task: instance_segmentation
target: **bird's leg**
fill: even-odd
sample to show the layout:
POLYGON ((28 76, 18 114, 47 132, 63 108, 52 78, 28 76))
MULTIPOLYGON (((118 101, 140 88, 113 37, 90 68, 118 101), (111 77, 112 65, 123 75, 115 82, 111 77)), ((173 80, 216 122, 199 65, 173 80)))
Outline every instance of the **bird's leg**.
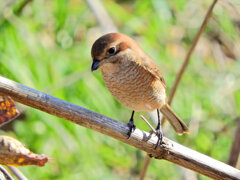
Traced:
POLYGON ((129 131, 127 134, 129 137, 127 138, 129 138, 133 130, 134 131, 136 127, 134 124, 134 120, 133 118, 134 116, 134 112, 136 111, 132 111, 132 114, 130 119, 128 123, 129 131))
POLYGON ((160 111, 161 110, 157 109, 158 121, 158 123, 156 129, 156 135, 158 136, 158 140, 156 145, 155 148, 156 149, 158 145, 162 145, 163 134, 161 126, 161 124, 160 111))

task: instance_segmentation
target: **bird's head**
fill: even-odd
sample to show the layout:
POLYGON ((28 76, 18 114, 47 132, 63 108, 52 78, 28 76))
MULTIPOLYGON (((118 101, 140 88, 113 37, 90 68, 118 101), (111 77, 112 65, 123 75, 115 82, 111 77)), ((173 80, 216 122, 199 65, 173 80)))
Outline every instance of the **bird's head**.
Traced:
POLYGON ((133 39, 123 34, 119 33, 110 33, 100 37, 100 38, 95 41, 92 47, 91 52, 92 57, 93 61, 91 69, 93 71, 98 69, 99 68, 110 65, 116 64, 120 64, 124 61, 131 61, 135 59, 136 55, 137 55, 142 52, 141 48, 138 45, 133 39))

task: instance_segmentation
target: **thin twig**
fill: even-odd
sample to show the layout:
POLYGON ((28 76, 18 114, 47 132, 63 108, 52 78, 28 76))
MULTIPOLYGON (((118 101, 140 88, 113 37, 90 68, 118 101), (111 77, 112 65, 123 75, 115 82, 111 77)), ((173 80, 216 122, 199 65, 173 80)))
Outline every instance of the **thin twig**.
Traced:
MULTIPOLYGON (((147 168, 149 165, 151 161, 151 159, 149 155, 146 155, 145 158, 143 167, 141 171, 140 170, 139 180, 143 180, 145 176, 147 169, 147 168)), ((139 116, 145 121, 147 125, 151 128, 152 132, 154 132, 156 135, 156 131, 147 120, 143 115, 139 116)))
POLYGON ((183 146, 175 142, 163 137, 163 144, 155 149, 156 144, 158 140, 158 136, 153 136, 149 133, 136 128, 132 133, 130 137, 127 135, 129 131, 129 126, 126 124, 110 118, 92 111, 65 101, 28 87, 15 82, 0 76, 0 95, 4 95, 11 96, 15 101, 40 110, 85 127, 107 135, 134 147, 146 152, 157 159, 164 159, 189 169, 191 169, 202 174, 215 179, 233 179, 240 180, 240 170, 234 168, 228 165, 207 156, 198 152, 183 146))
POLYGON ((118 32, 118 30, 116 26, 114 24, 111 18, 107 12, 105 8, 101 2, 100 0, 86 0, 87 3, 90 8, 94 14, 98 22, 101 27, 101 29, 105 32, 103 33, 118 32))
POLYGON ((142 118, 151 129, 156 135, 156 131, 147 120, 143 115, 139 116, 142 118))
POLYGON ((1 166, 0 167, 0 173, 1 171, 0 175, 0 179, 3 180, 14 180, 8 172, 1 166), (2 179, 3 178, 5 179, 2 179))
POLYGON ((209 8, 202 24, 195 37, 187 54, 183 64, 179 72, 172 88, 170 94, 168 104, 169 102, 169 106, 170 105, 176 92, 176 90, 182 77, 185 70, 190 60, 190 58, 196 46, 201 35, 205 29, 207 25, 209 19, 210 19, 212 11, 214 7, 218 0, 214 0, 210 7, 209 8))
POLYGON ((27 179, 20 170, 15 167, 9 166, 8 167, 9 169, 14 175, 15 176, 20 180, 27 180, 27 179))
POLYGON ((144 164, 139 176, 139 180, 143 180, 146 174, 146 172, 151 161, 151 159, 149 155, 146 155, 145 157, 144 164))
MULTIPOLYGON (((195 37, 187 54, 183 64, 177 76, 173 86, 171 89, 168 103, 171 105, 173 99, 176 92, 177 88, 184 73, 190 60, 191 55, 193 52, 196 46, 201 35, 205 29, 208 22, 211 16, 212 11, 214 7, 218 0, 214 0, 210 7, 209 8, 202 24, 195 37)), ((144 166, 146 163, 147 165, 142 167, 140 174, 142 177, 143 180, 145 175, 145 174, 147 171, 148 165, 150 164, 146 161, 150 161, 149 157, 147 154, 145 160, 144 166)), ((165 120, 164 116, 161 123, 164 124, 165 120)))
MULTIPOLYGON (((151 161, 150 159, 151 159, 149 155, 146 155, 145 158, 143 167, 141 171, 140 170, 139 180, 143 180, 145 176, 147 169, 151 161)), ((141 115, 140 117, 144 120, 154 133, 156 134, 156 131, 147 120, 144 116, 141 115)))
POLYGON ((237 121, 237 128, 234 139, 230 153, 228 161, 228 164, 234 167, 236 167, 236 166, 238 159, 240 151, 240 119, 238 116, 237 121))

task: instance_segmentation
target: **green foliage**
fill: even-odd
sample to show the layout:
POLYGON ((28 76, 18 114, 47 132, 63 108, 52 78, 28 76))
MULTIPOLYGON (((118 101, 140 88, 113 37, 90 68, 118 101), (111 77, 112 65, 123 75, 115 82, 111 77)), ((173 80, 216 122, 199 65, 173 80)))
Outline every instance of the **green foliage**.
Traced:
POLYGON ((235 101, 238 114, 239 116, 240 114, 240 90, 237 90, 234 94, 235 101))
MULTIPOLYGON (((131 112, 117 102, 106 89, 99 72, 94 73, 90 72, 91 61, 90 50, 92 43, 100 33, 94 16, 85 1, 79 0, 65 1, 67 0, 48 1, 34 0, 26 6, 20 15, 0 18, 0 74, 4 76, 31 87, 113 118, 127 122, 131 112)), ((233 60, 224 56, 224 64, 214 55, 216 42, 211 39, 211 34, 219 34, 225 36, 231 45, 239 43, 239 31, 231 18, 228 10, 218 4, 213 14, 216 22, 210 22, 208 28, 194 54, 177 91, 172 107, 190 126, 191 134, 178 137, 170 127, 165 135, 179 141, 184 145, 211 156, 226 163, 235 128, 234 119, 236 115, 240 113, 239 68, 240 70, 239 55, 233 60)), ((22 167, 21 171, 30 179, 105 179, 133 179, 137 177, 144 161, 145 153, 99 133, 84 128, 34 109, 18 105, 25 110, 26 118, 22 120, 15 120, 12 133, 31 150, 38 153, 43 153, 54 159, 44 167, 22 167)), ((202 21, 210 2, 206 4, 198 1, 183 1, 176 0, 169 2, 165 0, 139 1, 141 0, 118 2, 106 0, 103 3, 121 32, 136 38, 145 51, 156 60, 165 77, 169 92, 193 38, 202 21)), ((153 160, 148 172, 147 179, 181 179, 182 174, 178 167, 169 162, 153 160)), ((147 125, 136 115, 136 125, 142 129, 149 131, 147 125)), ((12 10, 18 6, 13 4, 12 10)), ((199 179, 206 179, 202 175, 199 179)))

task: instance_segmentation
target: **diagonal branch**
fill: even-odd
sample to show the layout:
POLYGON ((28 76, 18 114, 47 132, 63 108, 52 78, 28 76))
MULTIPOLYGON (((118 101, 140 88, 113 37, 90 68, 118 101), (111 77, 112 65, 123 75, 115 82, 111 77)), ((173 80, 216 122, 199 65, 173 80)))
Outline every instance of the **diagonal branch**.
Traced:
POLYGON ((139 129, 136 129, 129 139, 127 134, 129 130, 128 125, 92 111, 65 101, 28 87, 2 77, 0 77, 0 95, 7 95, 12 97, 16 101, 26 105, 40 110, 64 119, 85 127, 107 135, 146 152, 157 159, 164 159, 184 167, 188 168, 212 178, 217 179, 233 179, 240 180, 240 171, 228 165, 207 156, 183 146, 164 137, 162 146, 155 149, 154 148, 158 138, 150 134, 139 129))
POLYGON ((195 37, 187 54, 184 62, 179 72, 172 88, 170 94, 168 103, 171 105, 171 103, 176 92, 176 90, 183 75, 183 74, 185 71, 190 60, 190 58, 196 46, 201 35, 205 29, 207 25, 209 19, 210 19, 212 11, 214 7, 218 0, 214 0, 210 7, 209 8, 202 24, 195 37))
POLYGON ((238 116, 237 121, 237 129, 235 135, 234 140, 232 144, 232 146, 229 157, 228 162, 228 164, 234 167, 236 166, 238 159, 240 151, 240 119, 238 116))

